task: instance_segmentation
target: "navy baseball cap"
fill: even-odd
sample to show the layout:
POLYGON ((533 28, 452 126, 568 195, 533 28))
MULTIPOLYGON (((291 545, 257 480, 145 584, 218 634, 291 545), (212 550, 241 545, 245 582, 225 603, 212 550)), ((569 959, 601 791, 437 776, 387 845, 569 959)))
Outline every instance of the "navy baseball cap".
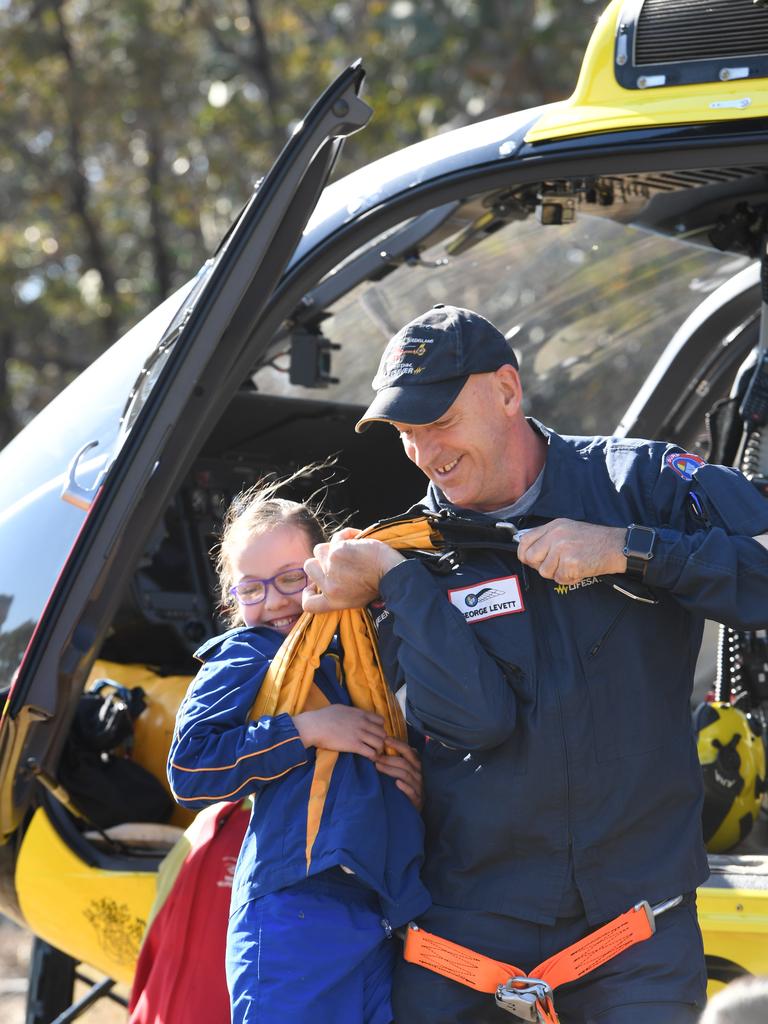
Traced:
POLYGON ((449 305, 438 304, 405 325, 387 344, 372 384, 377 394, 364 415, 355 426, 356 432, 363 432, 371 422, 380 421, 420 425, 433 422, 445 413, 455 400, 470 375, 494 371, 505 365, 518 366, 514 352, 502 333, 484 317, 473 311, 449 305))

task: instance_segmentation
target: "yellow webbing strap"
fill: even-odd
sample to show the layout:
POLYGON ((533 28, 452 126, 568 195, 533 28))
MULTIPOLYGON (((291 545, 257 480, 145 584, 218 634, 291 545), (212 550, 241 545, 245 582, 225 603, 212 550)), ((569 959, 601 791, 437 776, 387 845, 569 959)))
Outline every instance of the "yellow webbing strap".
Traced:
MULTIPOLYGON (((318 706, 319 689, 313 685, 315 673, 335 634, 339 636, 343 678, 353 706, 382 715, 387 735, 403 740, 408 736, 404 716, 383 675, 373 623, 367 609, 349 609, 318 614, 304 613, 285 639, 270 665, 250 715, 253 720, 282 713, 293 714, 318 706)), ((399 550, 435 550, 441 544, 441 537, 425 516, 372 525, 360 535, 380 540, 399 550)), ((338 756, 335 751, 317 750, 307 811, 306 864, 309 875, 313 845, 318 832, 332 773, 338 756)))
POLYGON ((251 713, 252 719, 284 713, 294 715, 304 710, 321 657, 327 650, 334 635, 338 633, 342 652, 341 659, 344 680, 353 706, 382 715, 387 734, 404 740, 406 733, 401 711, 394 695, 384 680, 372 621, 365 608, 316 614, 303 614, 275 656, 265 678, 251 713))
MULTIPOLYGON (((339 636, 343 677, 353 706, 382 715, 388 735, 402 739, 406 736, 405 724, 397 701, 384 679, 373 624, 366 609, 349 609, 318 614, 304 613, 286 638, 269 668, 250 715, 252 719, 284 713, 297 714, 304 708, 321 657, 327 650, 335 633, 339 636)), ((425 516, 372 525, 360 537, 379 539, 398 550, 435 550, 442 540, 425 516)))

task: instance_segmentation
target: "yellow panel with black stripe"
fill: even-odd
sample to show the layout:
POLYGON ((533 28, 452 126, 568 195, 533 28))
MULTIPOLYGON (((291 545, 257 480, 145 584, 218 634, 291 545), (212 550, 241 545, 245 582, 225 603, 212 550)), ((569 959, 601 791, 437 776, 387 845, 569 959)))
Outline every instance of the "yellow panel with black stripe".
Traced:
MULTIPOLYGON (((16 863, 15 885, 25 924, 48 943, 120 982, 130 984, 157 882, 157 864, 179 839, 183 828, 193 820, 195 814, 176 805, 169 823, 131 823, 107 829, 106 833, 92 830, 86 822, 73 819, 57 801, 49 796, 34 814, 21 843, 16 863)), ((169 792, 165 766, 178 707, 190 682, 191 676, 160 675, 147 666, 96 660, 88 677, 86 689, 98 680, 108 680, 129 688, 141 687, 147 704, 134 726, 133 758, 153 774, 169 792)))
POLYGON ((525 142, 537 142, 610 131, 752 119, 768 115, 768 4, 763 0, 614 0, 601 16, 586 51, 576 89, 570 99, 552 106, 528 131, 525 142))
POLYGON ((115 980, 130 984, 147 920, 156 893, 157 870, 136 870, 100 867, 93 857, 66 840, 47 810, 41 806, 35 811, 22 843, 16 864, 15 883, 20 906, 26 925, 35 934, 80 962, 90 965, 115 980))
POLYGON ((766 910, 767 899, 765 888, 768 883, 768 857, 749 858, 720 856, 711 858, 712 876, 709 882, 698 890, 698 914, 703 935, 709 983, 707 992, 710 996, 734 978, 742 974, 768 976, 768 914, 766 910))

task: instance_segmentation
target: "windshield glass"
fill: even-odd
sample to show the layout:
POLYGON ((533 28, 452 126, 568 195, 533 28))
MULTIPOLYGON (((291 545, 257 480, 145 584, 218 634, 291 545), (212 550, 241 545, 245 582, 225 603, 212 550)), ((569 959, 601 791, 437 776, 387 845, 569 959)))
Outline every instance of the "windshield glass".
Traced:
POLYGON ((77 484, 91 490, 111 459, 127 400, 143 367, 180 303, 178 291, 124 336, 54 399, 0 454, 0 688, 9 683, 87 513, 62 500, 61 493, 68 474, 64 471, 76 453, 91 440, 99 442, 78 463, 77 484))
MULTIPOLYGON (((384 344, 402 325, 438 301, 475 309, 496 324, 510 340, 519 359, 528 412, 563 433, 605 434, 614 431, 634 395, 678 327, 706 295, 748 264, 749 260, 595 216, 581 215, 571 225, 545 226, 532 218, 510 223, 452 256, 450 237, 422 252, 420 260, 404 263, 380 281, 364 281, 337 302, 321 325, 324 337, 341 348, 332 353, 331 374, 340 380, 323 390, 322 397, 367 405, 373 396, 370 387, 384 344)), ((285 358, 275 357, 254 376, 260 391, 318 398, 319 391, 290 385, 285 358)))

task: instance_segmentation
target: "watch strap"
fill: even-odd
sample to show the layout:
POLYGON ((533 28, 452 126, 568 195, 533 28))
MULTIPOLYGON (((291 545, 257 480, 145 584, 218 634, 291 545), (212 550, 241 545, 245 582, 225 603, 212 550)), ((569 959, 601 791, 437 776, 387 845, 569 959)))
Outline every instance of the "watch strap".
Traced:
POLYGON ((626 575, 633 579, 640 581, 644 580, 646 569, 648 563, 646 559, 636 556, 628 554, 626 556, 627 564, 626 575))

